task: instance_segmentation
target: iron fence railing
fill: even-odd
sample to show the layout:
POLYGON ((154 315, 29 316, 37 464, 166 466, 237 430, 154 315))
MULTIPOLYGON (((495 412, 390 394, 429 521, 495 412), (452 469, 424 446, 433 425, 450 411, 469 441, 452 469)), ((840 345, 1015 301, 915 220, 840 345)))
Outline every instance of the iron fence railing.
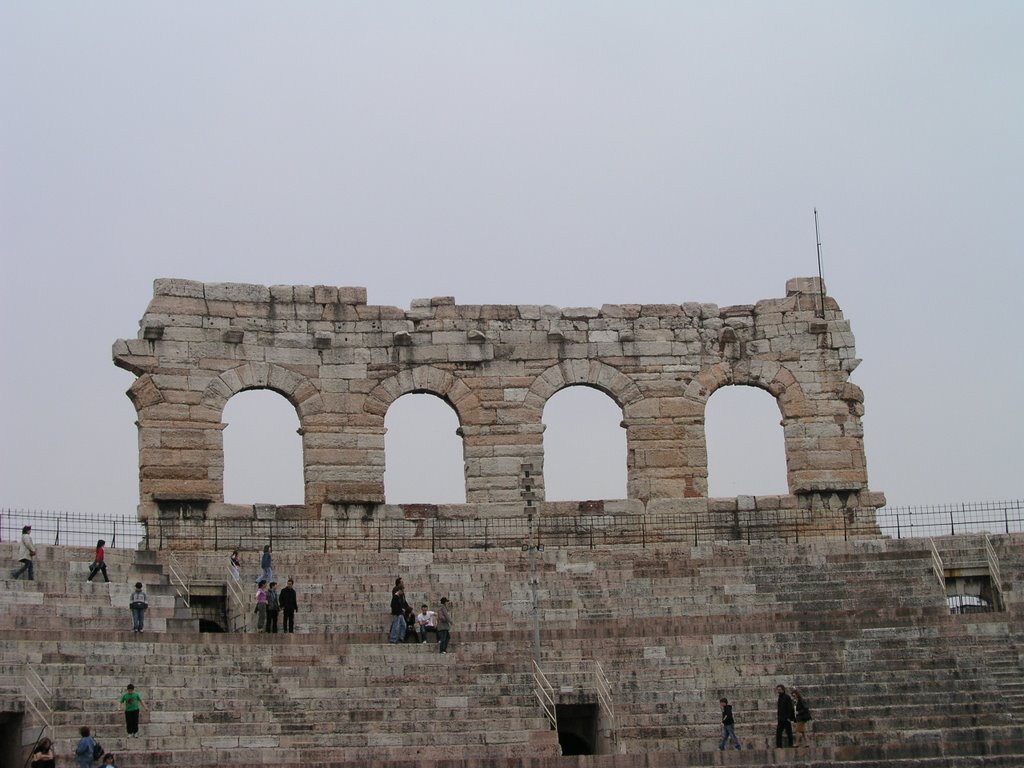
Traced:
POLYGON ((981 533, 994 534, 1024 532, 1024 502, 1018 500, 933 506, 886 507, 878 510, 800 510, 796 509, 663 512, 641 514, 580 512, 574 515, 545 515, 541 506, 531 529, 526 517, 467 518, 418 517, 414 519, 374 517, 344 520, 241 520, 160 518, 144 524, 133 517, 0 509, 0 541, 17 541, 23 525, 32 525, 34 543, 90 547, 103 537, 109 547, 214 550, 260 550, 268 542, 277 549, 368 550, 382 551, 512 548, 534 545, 549 547, 591 547, 616 544, 647 545, 670 543, 692 545, 727 540, 741 542, 776 540, 796 542, 809 538, 912 538, 981 533))
POLYGON ((57 511, 30 510, 2 508, 0 512, 0 541, 15 541, 20 539, 23 526, 31 525, 33 542, 37 545, 74 546, 95 547, 98 540, 104 539, 108 548, 137 548, 146 535, 145 527, 135 516, 73 513, 57 511))
POLYGON ((878 524, 883 535, 892 538, 917 538, 975 533, 987 533, 994 534, 1019 532, 1024 531, 1024 500, 977 502, 924 506, 884 507, 877 511, 878 524))

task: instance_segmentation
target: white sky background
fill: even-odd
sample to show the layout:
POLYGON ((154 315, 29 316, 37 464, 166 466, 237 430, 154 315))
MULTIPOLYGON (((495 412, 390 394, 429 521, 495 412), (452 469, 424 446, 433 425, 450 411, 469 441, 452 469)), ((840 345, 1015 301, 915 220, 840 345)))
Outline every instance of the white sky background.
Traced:
MULTIPOLYGON (((408 307, 411 299, 452 294, 459 303, 524 303, 568 306, 701 301, 730 305, 783 295, 786 279, 816 273, 812 206, 820 210, 826 283, 853 325, 862 364, 851 377, 866 393, 865 427, 870 484, 897 504, 1020 498, 1024 417, 1020 385, 1021 210, 1024 199, 1024 5, 1014 2, 564 3, 1 3, 0 21, 0 506, 131 514, 138 500, 135 411, 124 393, 134 378, 111 364, 111 343, 135 335, 157 277, 254 283, 367 286, 370 303, 408 307)), ((736 404, 709 406, 712 493, 779 492, 784 484, 777 408, 763 393, 750 390, 770 426, 762 436, 736 404)), ((234 461, 264 461, 268 470, 246 470, 250 501, 300 501, 288 487, 288 444, 298 445, 293 412, 270 424, 286 438, 245 437, 246 405, 228 414, 229 501, 234 461), (266 489, 254 485, 284 465, 286 472, 266 489)), ((399 431, 389 416, 389 499, 436 475, 437 435, 413 455, 412 479, 400 480, 399 431)), ((612 472, 588 458, 576 471, 595 495, 622 495, 594 483, 612 472)), ((597 420, 585 409, 572 419, 580 430, 597 420)), ((441 413, 441 438, 458 440, 441 413)), ((550 438, 560 417, 545 413, 550 438)))

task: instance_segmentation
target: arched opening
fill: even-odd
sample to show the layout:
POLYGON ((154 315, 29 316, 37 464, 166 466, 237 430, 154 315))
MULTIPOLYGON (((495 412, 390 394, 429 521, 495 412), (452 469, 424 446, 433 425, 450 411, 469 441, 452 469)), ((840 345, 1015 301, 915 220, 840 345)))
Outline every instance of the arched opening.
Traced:
POLYGON ((412 393, 401 396, 389 407, 385 417, 385 499, 387 504, 428 503, 437 504, 466 503, 463 447, 461 436, 457 432, 460 425, 455 410, 445 401, 436 395, 421 393, 412 393))
POLYGON ((779 406, 771 394, 759 388, 748 386, 726 386, 715 391, 709 399, 705 411, 705 431, 708 460, 708 485, 710 497, 734 497, 738 495, 784 495, 789 493, 787 475, 784 433, 781 427, 779 406))
POLYGON ((544 470, 545 500, 550 501, 624 499, 627 494, 627 455, 625 430, 621 426, 623 416, 621 408, 604 392, 586 385, 566 387, 553 395, 547 402, 543 411, 544 435, 544 470))
POLYGON ((247 504, 304 504, 303 458, 301 438, 298 433, 299 423, 295 408, 279 393, 266 389, 244 390, 231 397, 224 409, 222 419, 226 426, 223 432, 224 460, 224 497, 226 503, 247 504))

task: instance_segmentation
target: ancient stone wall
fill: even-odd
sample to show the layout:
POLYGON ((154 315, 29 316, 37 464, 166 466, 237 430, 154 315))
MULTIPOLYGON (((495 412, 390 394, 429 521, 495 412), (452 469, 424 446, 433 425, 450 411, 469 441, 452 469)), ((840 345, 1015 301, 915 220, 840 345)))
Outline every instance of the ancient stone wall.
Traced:
MULTIPOLYGON (((214 284, 159 278, 136 338, 114 343, 113 362, 139 376, 128 392, 138 411, 141 511, 144 517, 161 502, 195 503, 214 511, 223 501, 222 410, 237 392, 264 387, 285 396, 297 410, 303 445, 306 513, 317 517, 326 507, 358 503, 375 505, 384 503, 384 417, 391 403, 406 393, 432 393, 447 402, 457 414, 463 443, 467 503, 481 505, 519 503, 521 464, 543 468, 542 412, 549 397, 567 386, 586 385, 607 393, 621 409, 627 439, 627 496, 642 505, 665 499, 707 500, 707 466, 704 415, 708 397, 723 385, 745 385, 763 388, 775 398, 782 416, 789 488, 797 506, 811 507, 822 502, 873 508, 883 504, 881 495, 868 493, 861 423, 863 392, 847 380, 858 363, 849 326, 835 300, 820 295, 817 278, 789 279, 785 296, 732 307, 698 303, 563 308, 534 305, 458 305, 451 296, 413 301, 410 310, 368 304, 365 288, 214 284)), ((542 470, 534 485, 543 496, 542 470)))

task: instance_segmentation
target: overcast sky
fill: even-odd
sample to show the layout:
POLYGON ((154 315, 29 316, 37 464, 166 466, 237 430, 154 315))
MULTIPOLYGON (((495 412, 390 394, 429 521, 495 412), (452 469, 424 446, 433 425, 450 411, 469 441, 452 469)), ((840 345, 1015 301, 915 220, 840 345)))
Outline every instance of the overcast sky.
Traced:
MULTIPOLYGON (((408 307, 411 299, 452 294, 459 303, 524 303, 568 306, 699 301, 730 305, 783 295, 787 278, 816 273, 813 208, 820 209, 825 281, 853 327, 862 364, 851 377, 866 393, 865 429, 870 485, 896 505, 1020 498, 1024 433, 1020 307, 1024 186, 1024 4, 1017 2, 766 2, 246 3, 0 2, 0 507, 132 514, 138 499, 135 411, 124 393, 134 376, 111 365, 113 341, 134 336, 158 276, 222 282, 366 286, 370 303, 408 307)), ((227 406, 228 490, 231 501, 301 501, 295 414, 255 397, 227 406), (262 420, 277 432, 267 440, 254 435, 262 420)), ((709 415, 713 495, 785 490, 777 408, 767 395, 748 389, 736 402, 713 397, 709 415)), ((561 467, 569 497, 622 496, 622 435, 616 415, 589 401, 546 416, 552 477, 559 438, 574 451, 600 446, 595 455, 561 467), (605 431, 600 441, 582 430, 597 425, 605 431)), ((411 423, 429 434, 424 448, 388 413, 388 499, 451 496, 451 486, 432 489, 432 458, 456 443, 454 415, 428 396, 411 423)))

